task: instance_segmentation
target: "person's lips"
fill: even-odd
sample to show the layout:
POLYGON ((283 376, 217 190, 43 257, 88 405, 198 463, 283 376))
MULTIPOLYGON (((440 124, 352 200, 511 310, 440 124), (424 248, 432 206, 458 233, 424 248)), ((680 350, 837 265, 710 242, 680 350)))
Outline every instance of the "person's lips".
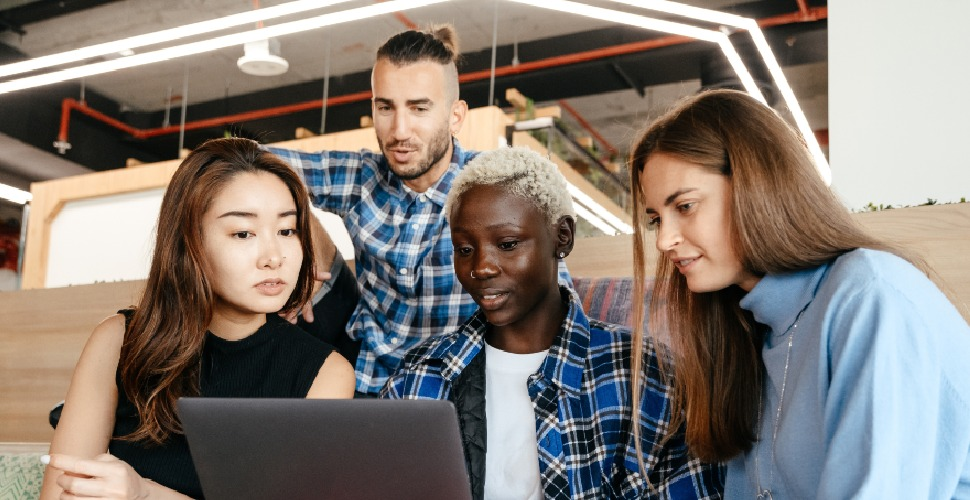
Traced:
POLYGON ((255 287, 259 293, 270 296, 275 296, 284 292, 286 288, 286 284, 283 280, 276 278, 264 280, 256 284, 255 287))
POLYGON ((477 302, 482 309, 487 311, 501 308, 507 300, 509 295, 507 291, 489 289, 477 292, 474 296, 477 302))
POLYGON ((671 260, 681 273, 685 273, 694 267, 694 266, 701 257, 697 256, 695 257, 671 257, 670 261, 671 260))

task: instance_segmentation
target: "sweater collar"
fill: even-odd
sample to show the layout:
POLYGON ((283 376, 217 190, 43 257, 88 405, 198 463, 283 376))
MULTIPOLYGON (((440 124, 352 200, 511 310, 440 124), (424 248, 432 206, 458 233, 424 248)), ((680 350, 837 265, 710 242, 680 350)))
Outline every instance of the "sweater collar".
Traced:
POLYGON ((786 273, 773 273, 765 275, 749 293, 744 296, 740 302, 740 307, 751 312, 757 322, 769 326, 773 335, 784 335, 797 319, 798 314, 807 307, 814 298, 820 283, 829 268, 829 264, 824 264, 818 267, 786 273))

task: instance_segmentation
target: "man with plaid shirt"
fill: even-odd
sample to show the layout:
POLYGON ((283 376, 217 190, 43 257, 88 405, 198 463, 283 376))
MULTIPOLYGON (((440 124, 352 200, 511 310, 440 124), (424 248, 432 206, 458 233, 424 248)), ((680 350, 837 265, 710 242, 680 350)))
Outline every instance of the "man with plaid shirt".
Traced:
POLYGON ((428 32, 408 31, 393 36, 379 49, 372 75, 374 129, 382 153, 327 151, 310 153, 270 147, 266 148, 291 164, 302 176, 315 206, 341 216, 354 243, 356 272, 361 298, 347 326, 348 336, 362 343, 356 364, 358 396, 376 396, 387 377, 395 371, 407 350, 426 338, 453 330, 476 309, 474 303, 454 278, 450 232, 441 211, 454 176, 475 153, 464 151, 453 137, 460 130, 468 107, 458 96, 457 41, 451 26, 442 26, 428 32))

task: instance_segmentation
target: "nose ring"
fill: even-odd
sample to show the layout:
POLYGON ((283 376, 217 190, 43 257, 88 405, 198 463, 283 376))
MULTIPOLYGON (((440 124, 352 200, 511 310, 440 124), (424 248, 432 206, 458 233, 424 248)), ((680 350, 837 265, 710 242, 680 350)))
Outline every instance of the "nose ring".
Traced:
POLYGON ((470 271, 470 275, 471 279, 475 279, 474 271, 472 271, 474 270, 470 271))

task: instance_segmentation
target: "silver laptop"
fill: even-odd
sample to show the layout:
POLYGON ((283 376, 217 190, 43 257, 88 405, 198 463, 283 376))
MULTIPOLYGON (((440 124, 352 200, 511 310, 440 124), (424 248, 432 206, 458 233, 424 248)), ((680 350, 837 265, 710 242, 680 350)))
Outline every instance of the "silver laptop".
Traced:
POLYGON ((470 500, 470 487, 463 455, 456 411, 450 402, 427 400, 346 400, 230 398, 181 398, 178 403, 179 413, 205 496, 208 500, 249 499, 379 499, 470 500))

